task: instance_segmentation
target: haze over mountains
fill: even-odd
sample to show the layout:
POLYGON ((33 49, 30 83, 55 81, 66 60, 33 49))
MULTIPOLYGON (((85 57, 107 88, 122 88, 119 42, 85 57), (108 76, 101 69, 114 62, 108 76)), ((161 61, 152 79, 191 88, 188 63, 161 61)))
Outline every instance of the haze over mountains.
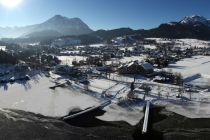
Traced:
POLYGON ((15 39, 6 39, 6 42, 35 42, 52 39, 54 38, 68 36, 74 36, 80 39, 85 42, 92 43, 110 40, 115 37, 123 36, 128 35, 136 35, 141 38, 149 37, 168 38, 192 38, 204 40, 210 40, 210 20, 204 17, 196 15, 184 17, 182 20, 175 22, 171 22, 162 24, 158 27, 153 29, 147 30, 134 30, 130 28, 122 28, 110 30, 102 30, 94 31, 85 23, 81 19, 77 18, 69 18, 59 15, 57 15, 43 23, 29 26, 12 28, 0 28, 0 38, 17 38, 15 39))
POLYGON ((78 35, 91 33, 92 31, 81 19, 77 18, 70 18, 64 17, 60 15, 56 15, 50 19, 40 24, 32 25, 23 27, 19 27, 9 28, 11 27, 4 28, 0 28, 0 37, 9 38, 24 38, 38 36, 38 35, 45 36, 57 36, 74 35, 78 35))

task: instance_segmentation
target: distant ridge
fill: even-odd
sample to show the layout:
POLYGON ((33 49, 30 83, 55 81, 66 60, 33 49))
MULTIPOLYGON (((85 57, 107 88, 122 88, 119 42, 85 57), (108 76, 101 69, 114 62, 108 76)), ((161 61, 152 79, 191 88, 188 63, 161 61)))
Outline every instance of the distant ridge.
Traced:
POLYGON ((93 35, 98 36, 105 39, 106 40, 110 40, 111 38, 126 35, 138 35, 138 37, 145 38, 149 37, 168 38, 173 38, 177 39, 184 38, 191 38, 205 40, 210 40, 210 20, 204 17, 196 15, 192 15, 194 16, 187 16, 182 19, 182 20, 175 22, 164 23, 159 26, 159 27, 148 30, 133 30, 129 28, 121 28, 113 30, 107 30, 109 31, 102 30, 91 33, 90 35, 93 35))
MULTIPOLYGON (((102 30, 94 31, 89 28, 81 19, 77 18, 70 18, 64 17, 60 15, 56 15, 43 23, 39 24, 20 28, 16 28, 16 33, 20 33, 24 31, 20 37, 16 39, 2 39, 7 43, 42 42, 49 42, 54 39, 58 38, 69 37, 73 37, 81 40, 82 44, 101 43, 99 42, 109 41, 116 37, 127 36, 131 36, 136 39, 149 38, 147 37, 166 38, 179 39, 184 38, 188 38, 204 40, 210 40, 210 20, 202 16, 197 15, 189 16, 185 17, 179 21, 164 23, 159 26, 159 27, 147 30, 142 29, 140 30, 134 30, 130 28, 121 28, 110 30, 102 30)), ((0 28, 0 35, 3 35, 2 28, 0 28)), ((10 31, 11 32, 12 28, 10 31)))
POLYGON ((47 35, 49 32, 50 31, 56 33, 56 34, 52 36, 69 35, 79 35, 91 33, 92 31, 88 26, 88 25, 83 22, 80 18, 69 18, 59 15, 55 15, 55 16, 44 22, 40 24, 32 25, 23 27, 19 27, 11 28, 10 27, 4 28, 0 27, 0 37, 9 38, 22 38, 29 37, 33 36, 34 38, 36 32, 37 33, 40 32, 47 35))

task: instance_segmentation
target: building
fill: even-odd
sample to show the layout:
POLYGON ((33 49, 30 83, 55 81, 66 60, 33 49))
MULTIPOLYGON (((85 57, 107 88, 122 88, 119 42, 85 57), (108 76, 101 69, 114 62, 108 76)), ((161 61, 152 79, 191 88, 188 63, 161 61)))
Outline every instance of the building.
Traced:
POLYGON ((26 72, 31 70, 32 69, 28 66, 29 65, 23 62, 21 63, 19 63, 15 65, 15 71, 20 72, 26 72))
POLYGON ((53 46, 58 47, 56 46, 60 47, 72 45, 77 45, 81 44, 81 40, 77 38, 73 38, 67 37, 69 38, 61 38, 57 39, 52 42, 51 46, 53 46))
POLYGON ((57 65, 55 68, 55 73, 60 74, 71 74, 73 72, 73 68, 71 66, 65 65, 57 65))
POLYGON ((118 69, 119 74, 137 74, 148 75, 153 74, 154 70, 153 66, 149 63, 147 62, 139 63, 138 61, 134 61, 132 62, 131 62, 127 64, 121 65, 118 69))

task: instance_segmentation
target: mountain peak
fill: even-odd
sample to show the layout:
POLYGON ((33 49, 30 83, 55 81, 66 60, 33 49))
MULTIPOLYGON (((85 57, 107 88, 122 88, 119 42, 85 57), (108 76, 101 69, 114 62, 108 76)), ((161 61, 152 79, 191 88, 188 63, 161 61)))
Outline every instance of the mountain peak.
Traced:
POLYGON ((63 20, 67 20, 70 19, 61 15, 56 15, 54 16, 47 21, 48 22, 59 21, 63 20))
POLYGON ((196 25, 202 24, 205 25, 210 26, 209 22, 210 24, 209 19, 208 21, 205 17, 198 15, 194 15, 190 16, 187 16, 183 18, 180 22, 181 24, 196 25))
POLYGON ((83 24, 84 25, 85 24, 81 19, 77 17, 73 18, 69 18, 61 15, 56 15, 54 16, 45 22, 45 24, 60 24, 58 25, 65 24, 73 24, 71 23, 79 24, 83 24))
POLYGON ((63 18, 63 16, 61 15, 55 15, 55 16, 51 18, 63 18))
POLYGON ((92 31, 88 26, 88 25, 84 23, 81 19, 76 17, 77 18, 70 18, 60 15, 56 15, 54 16, 45 22, 41 24, 40 25, 38 30, 42 29, 49 30, 53 30, 60 33, 64 35, 77 35, 86 34, 92 32, 92 31))
POLYGON ((60 15, 55 15, 54 18, 62 18, 64 16, 60 15))
POLYGON ((76 20, 80 20, 81 22, 81 19, 77 17, 71 18, 66 17, 58 14, 59 15, 56 15, 49 19, 63 19, 63 20, 67 19, 76 20))

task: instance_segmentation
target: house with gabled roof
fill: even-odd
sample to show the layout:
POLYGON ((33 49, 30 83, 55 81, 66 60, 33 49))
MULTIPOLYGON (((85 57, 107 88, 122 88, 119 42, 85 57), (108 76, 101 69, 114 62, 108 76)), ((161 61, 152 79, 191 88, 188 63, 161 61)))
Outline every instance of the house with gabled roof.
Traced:
POLYGON ((149 75, 153 73, 154 72, 154 68, 153 67, 150 63, 146 62, 132 61, 132 62, 125 64, 124 64, 119 67, 118 66, 118 70, 119 74, 136 74, 149 75))

